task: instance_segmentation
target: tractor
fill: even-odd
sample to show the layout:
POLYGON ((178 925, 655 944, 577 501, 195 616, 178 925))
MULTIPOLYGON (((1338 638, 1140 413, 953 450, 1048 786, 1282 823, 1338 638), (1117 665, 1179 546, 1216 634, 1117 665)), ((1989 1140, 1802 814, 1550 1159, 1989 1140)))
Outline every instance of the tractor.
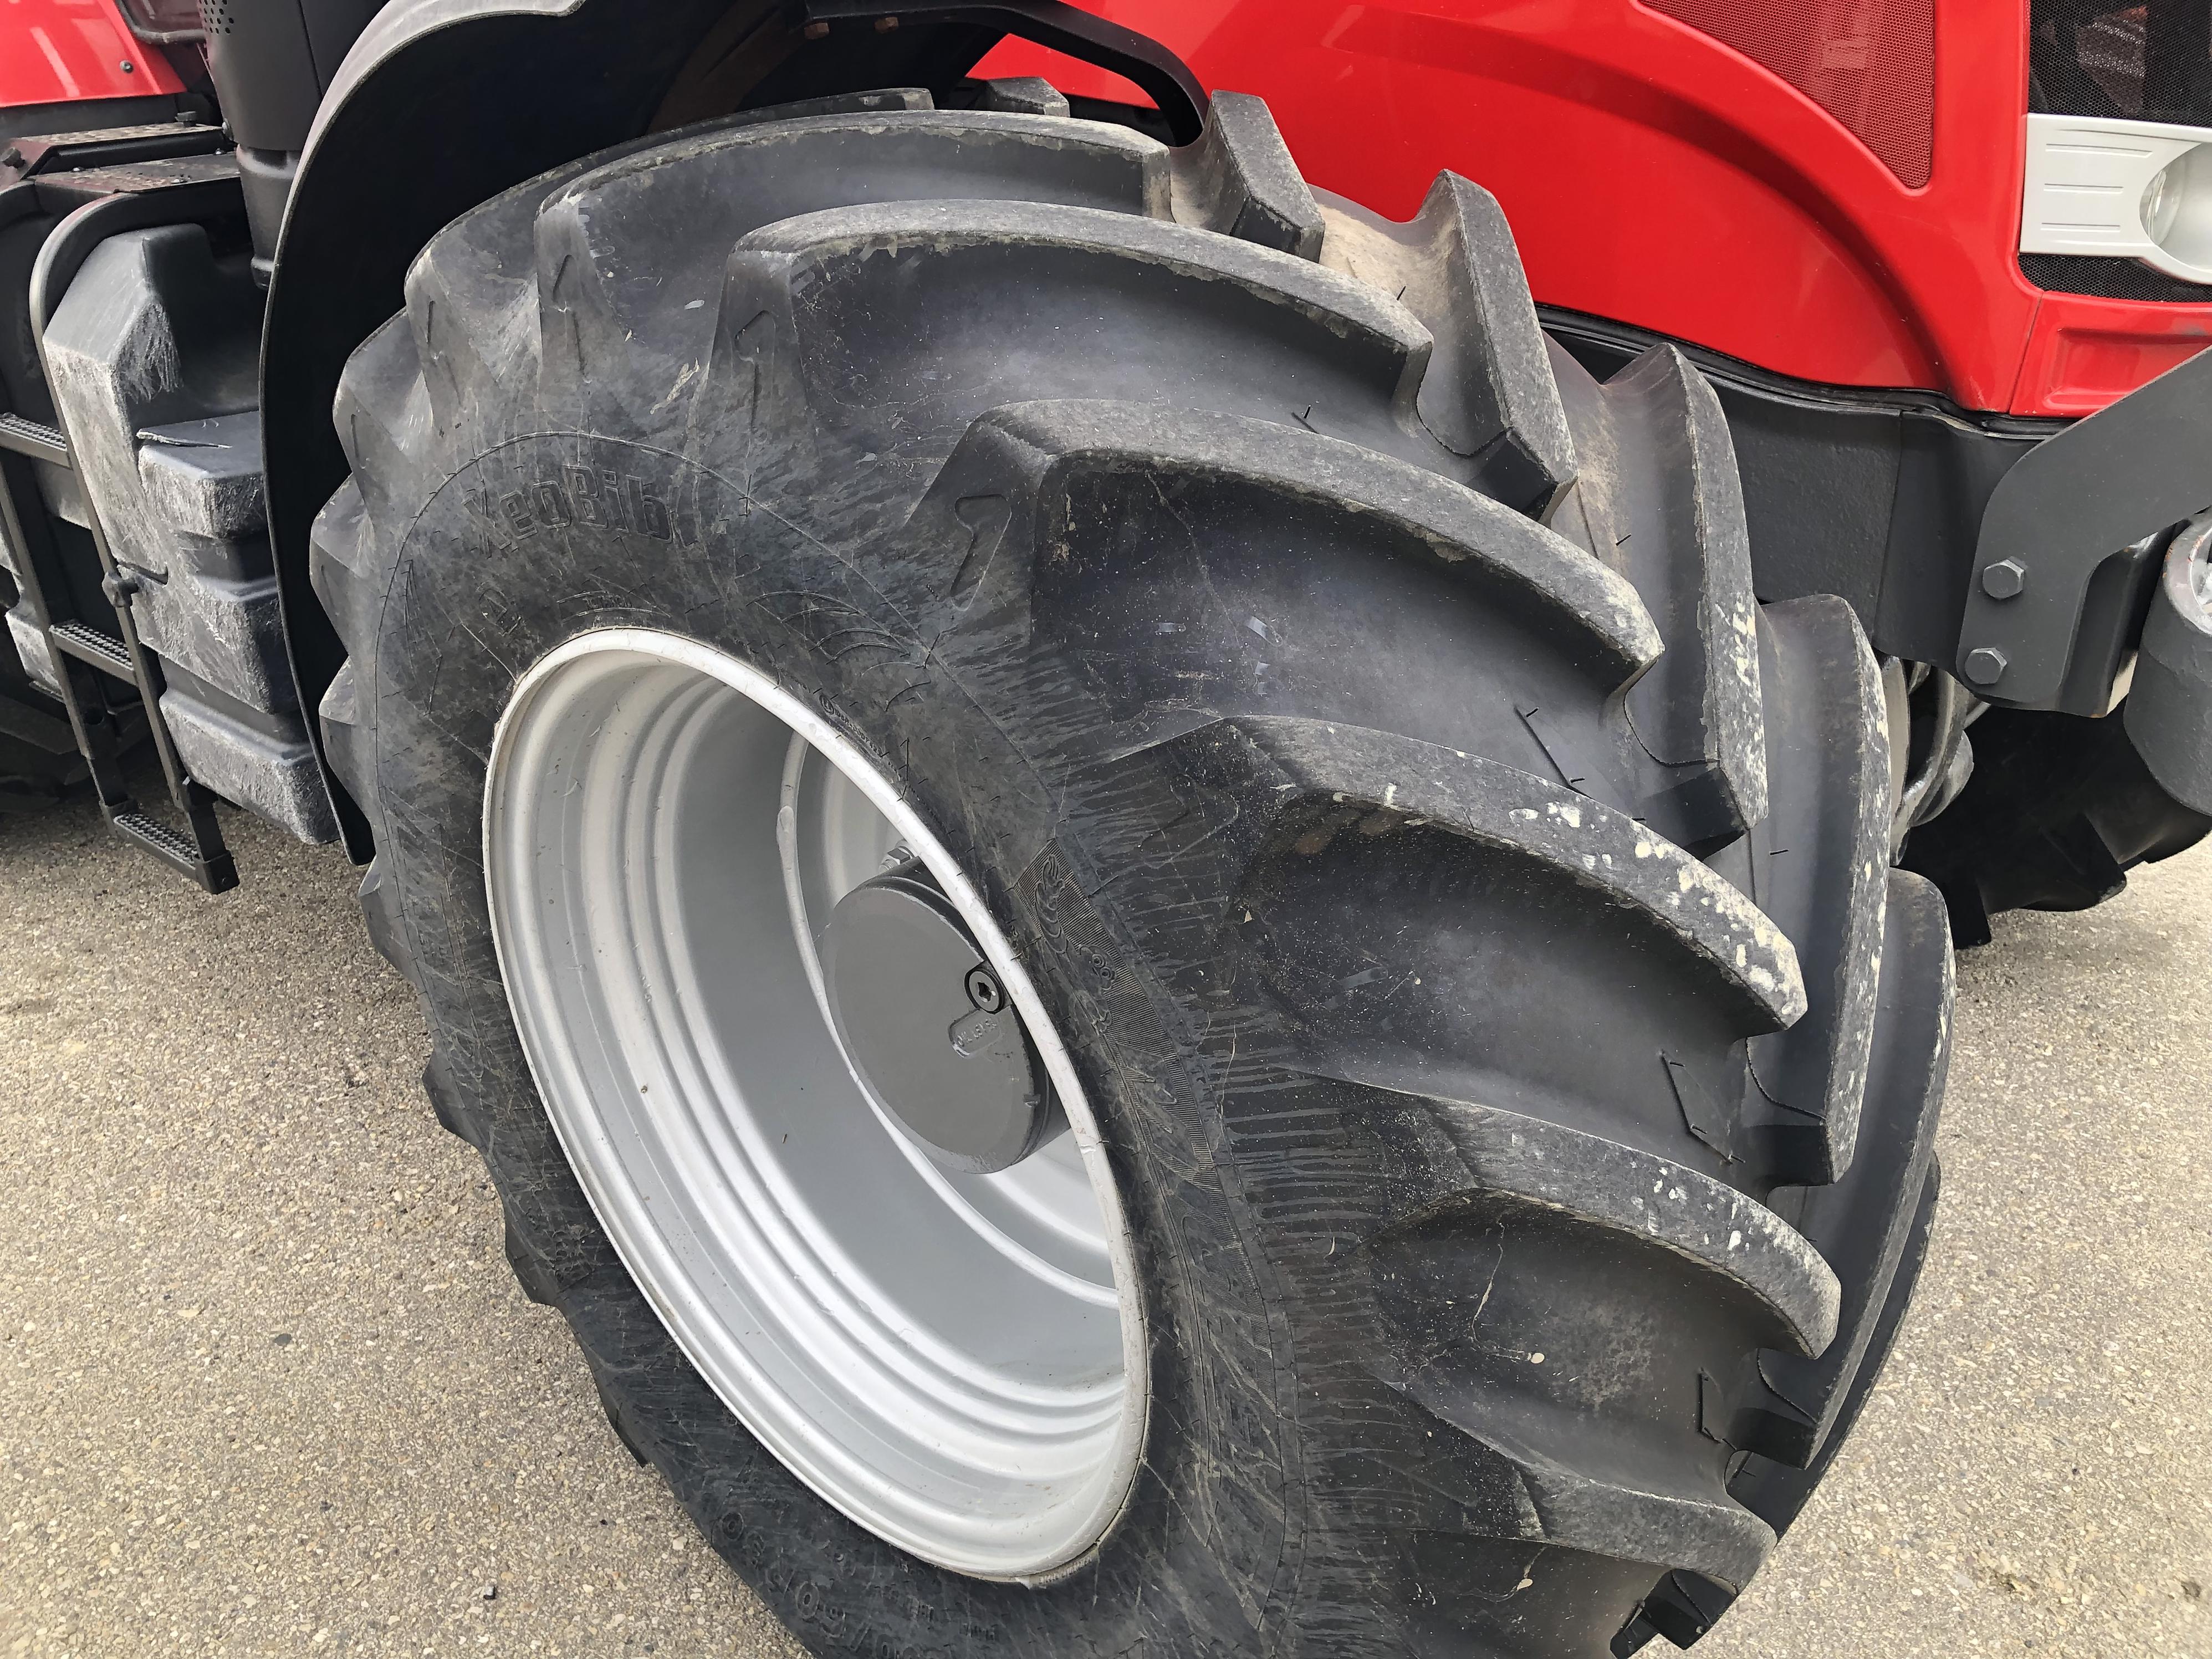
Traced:
POLYGON ((2084 908, 2212 826, 2212 9, 2202 0, 15 0, 0 23, 0 802, 17 811, 90 795, 115 833, 215 895, 239 883, 223 818, 251 812, 357 863, 368 933, 420 996, 436 1117, 483 1154, 521 1287, 566 1319, 616 1434, 812 1652, 989 1659, 1449 1655, 1588 1659, 1695 1641, 1727 1612, 1827 1470, 1882 1367, 1929 1242, 1954 961, 2008 908, 2084 908))

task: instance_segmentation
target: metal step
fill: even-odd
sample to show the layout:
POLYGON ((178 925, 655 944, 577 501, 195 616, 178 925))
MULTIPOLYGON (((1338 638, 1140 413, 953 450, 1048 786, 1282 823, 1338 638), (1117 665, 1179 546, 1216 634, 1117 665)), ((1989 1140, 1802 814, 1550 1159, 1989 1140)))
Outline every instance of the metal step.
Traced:
POLYGON ((219 846, 205 859, 191 840, 141 812, 130 811, 113 813, 108 821, 116 832, 193 880, 210 893, 220 893, 237 886, 236 869, 228 851, 219 846))
POLYGON ((47 630, 49 639, 68 654, 125 681, 137 684, 137 678, 129 651, 123 640, 81 622, 51 623, 47 630))
POLYGON ((66 437, 59 429, 9 413, 0 413, 0 448, 66 468, 71 465, 66 437))

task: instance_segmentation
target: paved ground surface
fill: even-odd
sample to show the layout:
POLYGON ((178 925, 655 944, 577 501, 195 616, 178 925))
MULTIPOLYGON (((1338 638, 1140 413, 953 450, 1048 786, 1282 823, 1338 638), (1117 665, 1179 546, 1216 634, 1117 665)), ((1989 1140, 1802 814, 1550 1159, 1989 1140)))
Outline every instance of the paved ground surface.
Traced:
MULTIPOLYGON (((634 1654, 790 1659, 787 1638, 611 1437, 556 1317, 524 1301, 501 1259, 497 1212, 473 1152, 436 1130, 416 1082, 427 1043, 410 994, 365 945, 342 860, 236 822, 242 892, 210 901, 107 838, 88 811, 0 826, 0 1656, 634 1654)), ((2211 1656, 2212 1424, 2212 848, 2141 874, 2124 900, 2087 917, 2013 917, 1965 964, 1945 1156, 1946 1202, 1919 1302, 1856 1442, 1747 1600, 1699 1650, 1700 1659, 1954 1659, 1984 1654, 2211 1656)))

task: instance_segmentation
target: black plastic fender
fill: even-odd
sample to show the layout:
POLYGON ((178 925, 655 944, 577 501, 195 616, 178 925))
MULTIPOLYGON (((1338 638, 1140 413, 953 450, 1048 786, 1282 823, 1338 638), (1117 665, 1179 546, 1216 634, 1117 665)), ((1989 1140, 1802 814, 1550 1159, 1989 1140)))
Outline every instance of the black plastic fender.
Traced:
MULTIPOLYGON (((339 376, 353 349, 404 303, 402 280, 415 255, 437 230, 471 206, 532 174, 642 131, 695 43, 728 8, 724 0, 391 0, 354 44, 319 110, 289 202, 271 280, 260 368, 268 523, 301 708, 314 710, 343 655, 307 579, 307 538, 314 516, 349 471, 331 420, 339 376)), ((365 860, 372 842, 366 818, 333 781, 333 805, 349 855, 365 860)))
MULTIPOLYGON (((1157 44, 1058 0, 921 0, 857 7, 832 0, 793 8, 779 0, 388 0, 352 45, 317 111, 288 201, 272 272, 260 370, 269 531, 301 708, 313 711, 343 659, 335 634, 307 581, 307 538, 315 515, 348 473, 330 415, 344 362, 373 330, 402 307, 404 272, 431 235, 470 208, 537 173, 640 135, 732 110, 884 87, 954 82, 1005 34, 1018 33, 1127 73, 1152 92, 1177 138, 1194 137, 1207 107, 1205 91, 1177 58, 1157 44), (876 19, 896 14, 902 26, 880 31, 876 19)), ((368 821, 325 769, 348 853, 363 861, 372 848, 368 821)))

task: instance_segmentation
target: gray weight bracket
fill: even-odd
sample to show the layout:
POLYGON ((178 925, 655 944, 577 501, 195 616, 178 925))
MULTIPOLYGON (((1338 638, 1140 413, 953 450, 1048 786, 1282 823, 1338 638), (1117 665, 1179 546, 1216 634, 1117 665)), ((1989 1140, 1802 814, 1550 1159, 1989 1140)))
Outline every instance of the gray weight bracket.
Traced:
POLYGON ((2212 505, 2212 353, 2200 353, 2118 401, 2045 441, 2017 462, 1996 487, 1983 517, 1954 667, 1975 695, 2003 706, 2100 715, 2110 706, 2112 668, 2123 661, 2140 608, 2141 586, 2157 568, 2140 544, 2212 505))

